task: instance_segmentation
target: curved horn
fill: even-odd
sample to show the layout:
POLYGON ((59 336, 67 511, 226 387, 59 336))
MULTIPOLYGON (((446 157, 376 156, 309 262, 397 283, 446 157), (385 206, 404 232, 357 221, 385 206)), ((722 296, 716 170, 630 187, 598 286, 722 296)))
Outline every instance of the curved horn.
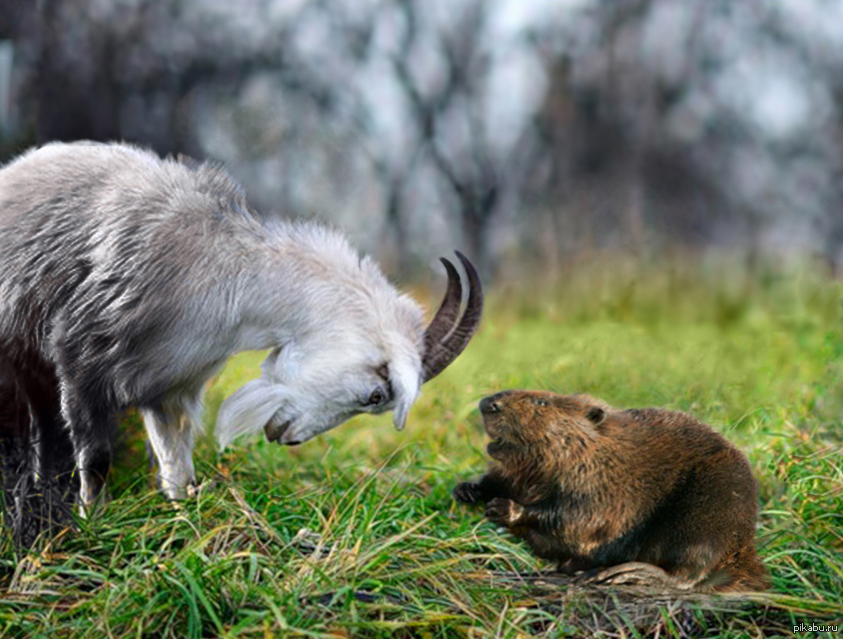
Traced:
POLYGON ((459 275, 453 264, 445 258, 439 258, 447 272, 448 282, 447 289, 440 307, 425 332, 424 339, 424 352, 428 353, 441 342, 454 326, 459 315, 462 296, 462 288, 459 275))
POLYGON ((425 333, 425 351, 422 362, 423 372, 423 383, 435 377, 451 364, 464 349, 479 326, 483 308, 484 297, 479 277, 472 263, 460 251, 455 252, 464 266, 469 281, 469 292, 466 307, 461 320, 456 321, 461 293, 461 287, 453 285, 459 282, 458 276, 449 261, 441 258, 448 271, 449 286, 441 307, 425 333), (445 322, 449 322, 451 326, 444 332, 445 322))

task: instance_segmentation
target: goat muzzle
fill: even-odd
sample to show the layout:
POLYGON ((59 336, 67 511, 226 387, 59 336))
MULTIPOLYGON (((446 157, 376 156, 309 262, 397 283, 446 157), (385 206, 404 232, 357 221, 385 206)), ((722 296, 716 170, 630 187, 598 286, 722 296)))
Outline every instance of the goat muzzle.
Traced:
POLYGON ((280 415, 276 413, 264 427, 264 431, 267 439, 270 443, 277 441, 281 438, 291 425, 291 420, 286 420, 282 424, 280 415))
POLYGON ((445 258, 439 258, 446 270, 448 278, 448 286, 442 304, 425 332, 424 339, 424 353, 422 359, 423 383, 435 377, 454 361, 467 345, 479 326, 482 314, 484 298, 480 279, 474 266, 461 252, 455 251, 465 270, 468 278, 469 290, 466 306, 461 319, 459 315, 462 296, 462 287, 459 274, 453 264, 445 258))

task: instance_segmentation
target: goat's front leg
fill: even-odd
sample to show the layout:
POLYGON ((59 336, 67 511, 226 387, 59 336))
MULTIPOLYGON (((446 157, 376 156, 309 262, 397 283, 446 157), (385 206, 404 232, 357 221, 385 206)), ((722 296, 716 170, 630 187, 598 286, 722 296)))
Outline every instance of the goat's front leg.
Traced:
MULTIPOLYGON (((105 486, 106 478, 111 466, 112 452, 112 444, 115 432, 115 421, 96 399, 83 393, 79 385, 73 383, 72 378, 65 373, 59 373, 62 384, 60 395, 62 415, 69 429, 80 479, 80 515, 86 516, 105 486)), ((45 475, 51 474, 53 461, 60 453, 61 441, 47 425, 48 419, 39 425, 39 434, 42 439, 39 443, 39 451, 43 457, 43 471, 45 475)))
POLYGON ((147 409, 141 411, 148 437, 158 463, 158 486, 171 499, 185 499, 195 483, 195 474, 192 459, 192 452, 194 440, 194 430, 192 422, 183 411, 169 412, 147 409))

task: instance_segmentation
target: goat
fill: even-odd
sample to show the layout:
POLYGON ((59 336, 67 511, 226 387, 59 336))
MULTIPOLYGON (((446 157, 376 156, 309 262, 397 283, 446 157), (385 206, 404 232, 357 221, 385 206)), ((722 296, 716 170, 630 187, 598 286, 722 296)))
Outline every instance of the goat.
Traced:
POLYGON ((462 290, 456 267, 442 257, 449 283, 442 305, 426 330, 420 306, 394 288, 371 259, 359 256, 339 232, 318 224, 262 219, 251 209, 241 188, 220 166, 158 156, 132 145, 79 142, 70 144, 53 143, 27 152, 0 169, 0 356, 11 363, 28 396, 41 437, 41 455, 50 456, 51 444, 69 432, 79 477, 82 512, 99 494, 110 466, 116 416, 128 408, 139 408, 158 467, 159 486, 170 499, 184 498, 195 481, 192 453, 205 384, 236 351, 272 349, 260 377, 233 394, 221 407, 215 435, 223 447, 238 434, 265 431, 268 440, 295 446, 359 414, 393 411, 396 428, 402 428, 423 383, 436 376, 462 352, 479 325, 484 297, 475 268, 457 251, 469 280, 468 301, 460 318, 462 290))

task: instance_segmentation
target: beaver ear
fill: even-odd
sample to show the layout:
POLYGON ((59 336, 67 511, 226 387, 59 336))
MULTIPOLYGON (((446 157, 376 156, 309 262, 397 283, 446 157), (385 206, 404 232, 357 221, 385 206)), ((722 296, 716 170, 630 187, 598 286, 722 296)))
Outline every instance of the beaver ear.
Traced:
POLYGON ((605 417, 605 413, 604 409, 598 406, 594 406, 589 408, 586 414, 586 416, 593 424, 598 425, 604 421, 605 417))

